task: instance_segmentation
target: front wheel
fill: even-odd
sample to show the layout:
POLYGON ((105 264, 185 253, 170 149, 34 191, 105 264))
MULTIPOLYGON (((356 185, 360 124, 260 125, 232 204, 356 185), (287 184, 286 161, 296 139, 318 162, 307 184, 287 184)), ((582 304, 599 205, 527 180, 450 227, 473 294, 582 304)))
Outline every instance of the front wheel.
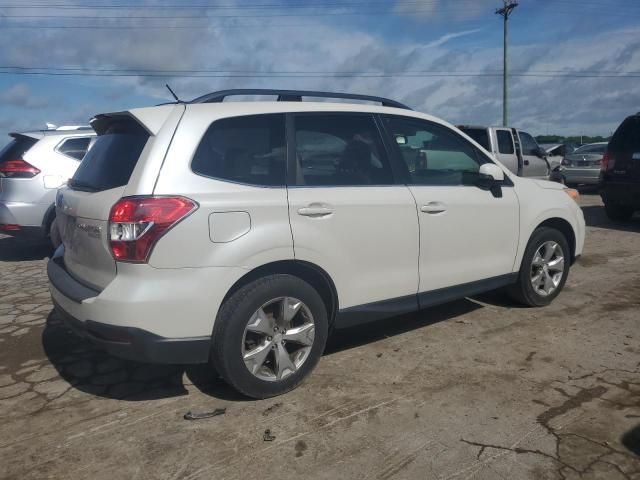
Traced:
POLYGON ((328 333, 328 320, 324 302, 316 290, 302 279, 289 275, 278 274, 265 277, 254 281, 236 291, 222 306, 216 320, 213 333, 211 359, 214 367, 224 380, 242 393, 253 398, 266 398, 282 394, 293 389, 307 377, 318 362, 324 349, 328 333))
POLYGON ((611 220, 616 221, 627 221, 633 216, 634 210, 630 207, 618 204, 610 203, 605 203, 605 211, 607 215, 611 220))
POLYGON ((531 307, 538 307, 548 305, 558 296, 566 281, 570 266, 570 249, 566 238, 560 231, 546 227, 540 227, 534 231, 524 254, 517 282, 508 290, 512 297, 518 302, 531 307))

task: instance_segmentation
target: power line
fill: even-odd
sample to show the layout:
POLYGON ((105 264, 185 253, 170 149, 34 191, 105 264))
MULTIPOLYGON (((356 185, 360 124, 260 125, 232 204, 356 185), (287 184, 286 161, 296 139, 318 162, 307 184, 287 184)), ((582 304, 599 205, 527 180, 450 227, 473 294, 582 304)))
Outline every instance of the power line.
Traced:
MULTIPOLYGON (((329 75, 339 74, 352 75, 373 75, 380 74, 391 75, 452 74, 502 74, 502 70, 497 69, 469 70, 446 71, 440 70, 421 70, 394 72, 382 71, 354 71, 342 70, 338 71, 278 70, 261 71, 253 70, 199 69, 185 69, 181 70, 132 68, 109 68, 87 67, 52 67, 46 66, 36 67, 14 66, 0 66, 4 70, 13 69, 21 71, 62 71, 82 73, 82 72, 126 73, 136 74, 147 73, 176 74, 212 73, 245 74, 306 74, 329 75)), ((515 74, 550 74, 573 75, 611 75, 615 76, 626 75, 640 75, 640 71, 598 70, 574 70, 565 69, 561 70, 511 70, 515 74)))
MULTIPOLYGON (((64 76, 93 77, 142 77, 207 78, 408 78, 469 77, 501 77, 503 72, 480 72, 472 73, 450 72, 416 73, 407 72, 383 73, 354 73, 332 72, 313 73, 301 72, 291 72, 284 74, 269 72, 262 73, 258 72, 252 73, 220 73, 216 72, 206 73, 187 73, 161 72, 147 73, 133 72, 125 73, 92 71, 90 72, 39 71, 0 71, 0 75, 64 76)), ((511 73, 516 77, 559 78, 640 78, 640 74, 578 74, 530 73, 511 73)))

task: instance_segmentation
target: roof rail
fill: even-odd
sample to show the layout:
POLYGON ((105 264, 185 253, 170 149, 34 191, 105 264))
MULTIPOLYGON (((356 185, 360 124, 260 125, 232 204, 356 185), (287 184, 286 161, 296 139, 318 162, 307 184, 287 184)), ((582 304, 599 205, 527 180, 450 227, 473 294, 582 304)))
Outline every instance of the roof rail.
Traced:
POLYGON ((411 110, 411 108, 399 102, 381 97, 365 95, 316 91, 290 90, 258 89, 229 89, 210 93, 194 99, 189 103, 220 103, 227 97, 231 96, 250 95, 264 95, 277 96, 279 101, 302 101, 302 97, 332 98, 367 101, 379 103, 383 106, 411 110))

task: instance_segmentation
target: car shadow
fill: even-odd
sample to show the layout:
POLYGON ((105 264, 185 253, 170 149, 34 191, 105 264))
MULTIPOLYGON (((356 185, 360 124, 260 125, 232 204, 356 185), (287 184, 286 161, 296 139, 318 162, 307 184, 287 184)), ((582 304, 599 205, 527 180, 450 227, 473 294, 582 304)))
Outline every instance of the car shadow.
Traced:
MULTIPOLYGON (((194 366, 146 364, 113 357, 90 342, 72 333, 53 310, 49 315, 42 336, 43 349, 51 363, 62 378, 75 388, 83 392, 100 397, 134 402, 138 401, 162 399, 187 395, 189 386, 193 386, 205 394, 222 400, 235 401, 250 401, 250 399, 237 392, 223 381, 208 364, 194 366)), ((402 315, 355 327, 335 330, 329 339, 324 355, 329 355, 445 321, 461 316, 483 307, 481 303, 466 298, 410 314, 402 315)))
POLYGON ((189 386, 192 385, 204 393, 223 400, 243 401, 247 399, 230 387, 206 365, 195 365, 191 366, 177 365, 146 364, 117 358, 108 354, 89 341, 74 334, 66 327, 54 310, 49 314, 42 336, 43 349, 49 360, 62 378, 75 388, 83 392, 101 397, 135 402, 140 401, 162 399, 187 395, 189 386))
POLYGON ((623 436, 621 440, 623 445, 630 451, 637 456, 640 457, 640 424, 626 432, 623 436))
POLYGON ((50 257, 53 253, 53 248, 48 240, 36 240, 12 237, 0 235, 0 261, 13 262, 41 260, 50 257))
POLYGON ((587 226, 629 232, 640 232, 640 214, 636 213, 629 221, 623 222, 618 222, 608 219, 603 206, 583 206, 582 208, 585 220, 587 226))
POLYGON ((327 343, 324 355, 331 355, 349 349, 354 348, 386 338, 393 337, 411 331, 456 318, 483 307, 481 304, 468 299, 462 299, 434 307, 361 325, 347 328, 334 330, 327 343))

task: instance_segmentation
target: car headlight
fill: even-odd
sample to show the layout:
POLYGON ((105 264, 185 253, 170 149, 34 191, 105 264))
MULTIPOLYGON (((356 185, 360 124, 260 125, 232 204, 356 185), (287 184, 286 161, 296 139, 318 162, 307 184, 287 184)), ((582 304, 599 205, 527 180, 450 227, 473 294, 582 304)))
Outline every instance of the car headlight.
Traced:
POLYGON ((579 204, 580 197, 579 192, 575 189, 566 188, 563 191, 578 204, 579 204))

